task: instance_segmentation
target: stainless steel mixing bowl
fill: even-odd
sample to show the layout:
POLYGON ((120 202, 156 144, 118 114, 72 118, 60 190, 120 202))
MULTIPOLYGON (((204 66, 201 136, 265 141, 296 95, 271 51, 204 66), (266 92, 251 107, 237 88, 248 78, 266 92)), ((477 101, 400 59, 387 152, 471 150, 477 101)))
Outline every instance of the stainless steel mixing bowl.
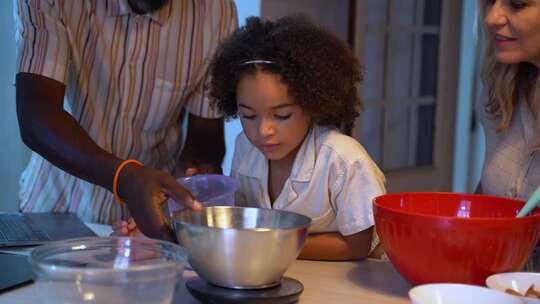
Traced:
POLYGON ((208 282, 223 287, 245 289, 265 288, 279 284, 281 277, 290 265, 298 256, 302 247, 311 222, 311 218, 292 212, 268 209, 233 207, 207 207, 199 211, 185 210, 173 214, 173 223, 175 232, 179 242, 183 245, 188 253, 189 262, 198 275, 208 282))

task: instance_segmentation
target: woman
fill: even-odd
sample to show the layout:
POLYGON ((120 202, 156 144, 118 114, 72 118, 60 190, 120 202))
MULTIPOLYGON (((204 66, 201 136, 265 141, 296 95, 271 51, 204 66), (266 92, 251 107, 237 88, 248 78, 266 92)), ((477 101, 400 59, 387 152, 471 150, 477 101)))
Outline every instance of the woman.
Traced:
MULTIPOLYGON (((538 76, 540 65, 540 0, 482 0, 487 43, 483 74, 483 78, 486 89, 484 97, 479 105, 478 112, 486 134, 486 157, 478 192, 488 194, 526 200, 540 183, 540 99, 540 81, 538 76)), ((540 269, 539 253, 535 253, 527 269, 540 269)))

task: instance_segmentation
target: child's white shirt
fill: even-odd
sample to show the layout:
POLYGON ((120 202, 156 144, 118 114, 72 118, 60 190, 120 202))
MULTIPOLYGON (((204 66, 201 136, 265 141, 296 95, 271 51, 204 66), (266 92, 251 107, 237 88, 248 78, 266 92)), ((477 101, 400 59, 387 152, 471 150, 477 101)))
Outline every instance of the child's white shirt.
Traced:
POLYGON ((260 151, 251 144, 243 132, 237 136, 233 159, 231 175, 240 182, 240 188, 236 196, 236 205, 264 208, 271 208, 296 212, 308 216, 313 220, 309 233, 338 232, 345 236, 354 234, 369 228, 374 225, 372 202, 373 198, 385 193, 383 174, 358 141, 335 130, 317 125, 311 128, 296 156, 290 175, 272 206, 268 193, 268 161, 260 151))

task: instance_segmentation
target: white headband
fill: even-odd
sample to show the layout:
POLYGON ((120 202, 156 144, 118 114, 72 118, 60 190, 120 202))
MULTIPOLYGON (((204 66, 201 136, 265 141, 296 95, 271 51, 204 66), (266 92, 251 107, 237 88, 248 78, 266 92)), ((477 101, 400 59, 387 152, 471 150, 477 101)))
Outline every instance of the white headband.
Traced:
POLYGON ((275 63, 273 61, 263 60, 252 60, 244 62, 243 62, 238 65, 244 66, 242 65, 255 64, 271 64, 275 63))

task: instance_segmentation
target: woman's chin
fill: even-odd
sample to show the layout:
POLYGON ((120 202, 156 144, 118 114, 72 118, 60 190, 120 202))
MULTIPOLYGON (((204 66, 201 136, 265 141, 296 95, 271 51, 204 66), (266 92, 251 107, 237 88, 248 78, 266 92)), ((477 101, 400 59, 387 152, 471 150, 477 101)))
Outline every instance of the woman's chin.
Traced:
POLYGON ((519 54, 517 54, 514 52, 502 51, 500 51, 495 53, 496 58, 498 62, 509 65, 516 64, 523 62, 527 62, 528 60, 519 54))

